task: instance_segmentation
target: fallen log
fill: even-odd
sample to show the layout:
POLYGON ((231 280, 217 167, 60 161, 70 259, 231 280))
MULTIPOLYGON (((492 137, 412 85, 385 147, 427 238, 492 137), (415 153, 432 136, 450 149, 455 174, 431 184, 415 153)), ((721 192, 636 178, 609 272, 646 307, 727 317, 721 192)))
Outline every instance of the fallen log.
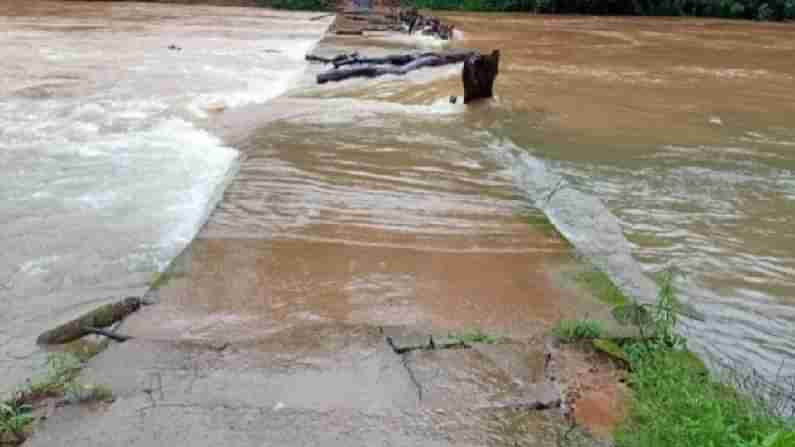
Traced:
POLYGON ((317 75, 317 82, 321 84, 332 81, 341 81, 347 79, 359 77, 371 78, 386 75, 404 75, 409 72, 420 68, 445 65, 463 62, 477 53, 470 50, 453 50, 441 53, 429 53, 387 56, 382 58, 357 58, 361 66, 343 69, 333 69, 317 75))
POLYGON ((317 62, 327 64, 335 64, 342 61, 346 60, 350 58, 354 58, 358 57, 358 53, 354 51, 354 53, 338 55, 332 58, 328 58, 320 56, 309 54, 305 55, 305 60, 312 62, 317 62))
POLYGON ((37 339, 37 343, 43 345, 68 343, 95 332, 97 328, 105 328, 123 319, 127 316, 136 311, 144 304, 142 299, 137 297, 128 297, 121 301, 113 303, 106 304, 71 321, 41 334, 37 339))

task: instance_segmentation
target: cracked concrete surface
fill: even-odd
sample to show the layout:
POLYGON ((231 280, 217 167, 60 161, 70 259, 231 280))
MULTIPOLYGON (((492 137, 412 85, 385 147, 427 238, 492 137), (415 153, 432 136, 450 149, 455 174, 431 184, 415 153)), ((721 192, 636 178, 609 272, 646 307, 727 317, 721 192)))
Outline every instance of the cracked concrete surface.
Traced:
POLYGON ((545 442, 527 445, 552 445, 567 424, 556 409, 560 402, 560 390, 531 367, 543 362, 544 354, 523 343, 465 348, 416 350, 401 354, 395 353, 377 327, 320 323, 278 332, 253 344, 231 345, 220 351, 193 343, 139 339, 116 345, 92 360, 81 379, 110 386, 117 396, 112 404, 60 407, 26 444, 32 446, 70 445, 107 446, 144 445, 258 445, 473 445, 522 445, 546 433, 541 429, 519 435, 499 428, 511 418, 527 423, 538 419, 547 430, 545 442), (506 357, 527 359, 531 369, 504 369, 506 357))

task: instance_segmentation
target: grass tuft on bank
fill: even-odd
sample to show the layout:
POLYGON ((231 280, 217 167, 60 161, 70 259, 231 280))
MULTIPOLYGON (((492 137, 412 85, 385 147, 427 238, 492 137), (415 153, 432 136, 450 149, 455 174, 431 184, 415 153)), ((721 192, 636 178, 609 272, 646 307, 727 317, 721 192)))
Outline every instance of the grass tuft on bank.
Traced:
POLYGON ((552 334, 564 343, 572 343, 583 340, 591 340, 600 338, 603 333, 602 322, 595 320, 584 319, 582 320, 560 320, 552 330, 552 334))
POLYGON ((82 350, 80 354, 65 352, 51 353, 47 359, 47 373, 32 381, 23 389, 17 392, 10 398, 0 402, 0 445, 18 445, 24 443, 28 435, 29 427, 34 421, 33 411, 35 406, 48 399, 63 399, 68 403, 78 403, 108 401, 113 400, 113 392, 105 386, 80 383, 77 379, 88 356, 82 350))
POLYGON ((652 332, 645 338, 624 343, 622 347, 630 368, 628 383, 633 391, 628 417, 615 434, 616 447, 694 447, 709 446, 758 447, 795 447, 795 433, 785 420, 769 414, 763 402, 740 394, 730 386, 714 380, 698 357, 687 350, 685 339, 676 333, 678 306, 673 285, 674 275, 670 272, 663 275, 657 303, 649 308, 652 332))
POLYGON ((654 305, 643 306, 626 299, 606 284, 609 279, 606 275, 589 272, 586 278, 593 287, 598 285, 620 311, 631 310, 644 318, 626 318, 625 323, 639 326, 640 337, 633 339, 603 339, 596 323, 589 320, 561 321, 552 332, 564 343, 590 339, 595 348, 627 365, 629 370, 627 381, 632 393, 627 417, 614 433, 615 447, 795 447, 795 422, 772 415, 765 401, 739 393, 731 384, 716 381, 699 358, 687 349, 686 339, 676 332, 680 308, 673 285, 674 274, 668 271, 661 275, 658 299, 654 305))
POLYGON ((774 447, 795 446, 795 435, 784 421, 768 414, 761 404, 750 398, 739 394, 729 386, 714 381, 703 367, 689 355, 659 347, 629 346, 631 370, 627 381, 634 393, 629 408, 629 416, 615 434, 616 447, 669 447, 699 446, 774 447))

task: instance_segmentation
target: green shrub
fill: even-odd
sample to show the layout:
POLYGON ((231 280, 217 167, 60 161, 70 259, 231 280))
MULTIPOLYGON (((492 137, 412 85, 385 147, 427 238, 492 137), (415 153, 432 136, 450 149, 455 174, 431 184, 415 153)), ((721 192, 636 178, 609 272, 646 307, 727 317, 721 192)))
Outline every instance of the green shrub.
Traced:
POLYGON ((583 320, 560 320, 551 333, 565 343, 570 343, 581 340, 588 339, 596 339, 602 336, 603 330, 601 322, 594 320, 585 319, 583 320))

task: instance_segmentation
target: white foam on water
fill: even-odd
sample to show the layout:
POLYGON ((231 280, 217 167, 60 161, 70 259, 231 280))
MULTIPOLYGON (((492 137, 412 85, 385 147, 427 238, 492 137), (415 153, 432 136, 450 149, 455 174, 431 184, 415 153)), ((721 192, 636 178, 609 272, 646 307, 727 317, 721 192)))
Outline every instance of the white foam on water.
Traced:
MULTIPOLYGON (((329 22, 309 22, 300 14, 281 14, 277 17, 225 17, 225 26, 202 28, 151 19, 125 28, 121 14, 115 28, 78 32, 10 32, 14 39, 0 50, 7 63, 0 72, 0 211, 0 235, 5 253, 0 260, 0 302, 5 310, 0 316, 0 331, 17 341, 0 344, 0 395, 27 376, 40 357, 34 342, 39 333, 97 303, 144 291, 154 272, 162 270, 192 240, 208 217, 238 169, 239 152, 202 128, 200 109, 218 102, 225 108, 267 101, 285 92, 292 79, 305 68, 304 52, 320 39, 329 22), (181 53, 164 50, 163 42, 190 42, 181 53)), ((80 17, 65 21, 81 23, 80 17)))
POLYGON ((305 64, 304 57, 316 43, 315 41, 298 40, 270 42, 267 48, 259 48, 260 53, 266 51, 274 51, 259 58, 266 62, 260 66, 251 67, 244 69, 220 69, 216 67, 205 67, 205 70, 224 78, 242 84, 244 88, 230 92, 209 93, 200 95, 187 106, 189 111, 198 118, 207 118, 208 112, 219 111, 251 104, 264 103, 284 93, 288 88, 305 70, 305 64), (274 45, 280 50, 273 50, 274 45))
MULTIPOLYGON (((431 35, 426 35, 419 32, 410 34, 394 32, 376 32, 374 33, 366 33, 368 39, 376 40, 384 42, 396 43, 404 45, 413 46, 421 48, 432 48, 436 49, 450 46, 451 40, 443 40, 431 35)), ((457 39, 458 34, 454 29, 454 39, 457 39)))

